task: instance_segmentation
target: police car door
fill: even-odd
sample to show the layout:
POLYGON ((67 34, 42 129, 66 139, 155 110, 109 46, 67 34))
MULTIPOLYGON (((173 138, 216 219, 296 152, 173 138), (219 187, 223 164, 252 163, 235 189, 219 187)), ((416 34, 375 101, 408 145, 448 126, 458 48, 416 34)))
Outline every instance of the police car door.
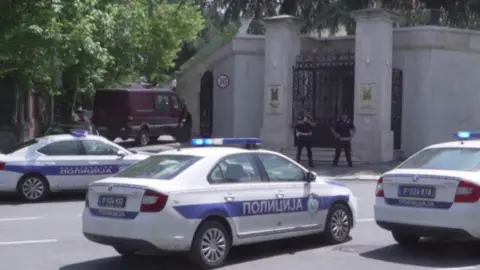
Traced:
POLYGON ((256 237, 269 235, 274 225, 272 222, 274 220, 273 215, 275 209, 269 212, 268 203, 276 198, 269 188, 268 183, 264 182, 254 155, 250 154, 235 154, 223 158, 212 170, 208 176, 208 180, 214 193, 219 195, 218 199, 224 201, 229 216, 235 225, 236 233, 239 237, 247 240, 256 237))
POLYGON ((82 189, 86 188, 81 179, 87 172, 85 169, 86 163, 84 150, 79 140, 75 139, 68 140, 65 140, 52 142, 37 150, 40 154, 32 162, 31 166, 38 166, 37 170, 41 172, 48 179, 52 190, 59 189, 82 189))
POLYGON ((305 181, 306 177, 305 170, 287 159, 279 155, 267 153, 263 153, 258 156, 269 178, 272 192, 278 199, 276 208, 280 213, 275 216, 279 225, 278 228, 281 231, 296 231, 300 232, 317 229, 322 225, 324 221, 323 212, 319 211, 320 195, 312 191, 312 184, 305 181))
POLYGON ((125 167, 131 165, 134 161, 125 156, 119 156, 118 153, 121 149, 114 145, 100 140, 92 139, 81 140, 84 148, 91 168, 93 172, 92 177, 83 179, 86 186, 92 182, 98 180, 108 177, 118 172, 125 167))

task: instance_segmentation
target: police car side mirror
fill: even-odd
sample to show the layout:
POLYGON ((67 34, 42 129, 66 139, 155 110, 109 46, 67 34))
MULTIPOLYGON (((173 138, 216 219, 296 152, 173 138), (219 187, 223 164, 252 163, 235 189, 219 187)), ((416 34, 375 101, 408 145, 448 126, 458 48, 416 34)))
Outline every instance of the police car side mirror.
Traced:
POLYGON ((315 181, 317 177, 317 173, 313 172, 314 171, 309 171, 308 173, 307 171, 306 180, 308 182, 313 182, 315 181))
POLYGON ((121 158, 122 158, 126 156, 126 153, 120 150, 117 152, 117 156, 121 158))

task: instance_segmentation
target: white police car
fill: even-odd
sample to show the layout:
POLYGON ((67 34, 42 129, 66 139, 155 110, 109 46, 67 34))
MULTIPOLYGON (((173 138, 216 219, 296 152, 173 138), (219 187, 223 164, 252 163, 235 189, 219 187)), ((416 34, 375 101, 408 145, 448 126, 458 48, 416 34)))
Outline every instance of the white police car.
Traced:
POLYGON ((90 135, 83 130, 74 130, 71 134, 53 135, 38 138, 25 142, 9 152, 0 155, 0 192, 17 192, 24 199, 28 201, 39 201, 46 198, 52 192, 66 190, 86 190, 88 185, 92 182, 109 176, 134 163, 147 157, 146 153, 133 153, 115 144, 100 136, 90 135))
POLYGON ((334 244, 347 241, 355 220, 356 201, 349 189, 339 183, 327 181, 288 158, 278 153, 254 148, 261 140, 252 138, 237 139, 192 139, 194 146, 205 146, 166 151, 152 156, 135 164, 112 177, 92 183, 88 190, 86 205, 83 215, 83 233, 90 241, 112 246, 122 255, 132 255, 138 252, 153 251, 188 251, 194 263, 204 268, 213 268, 223 265, 232 246, 312 234, 322 234, 327 241, 334 244), (246 144, 248 149, 229 147, 207 147, 211 145, 227 145, 246 144))
POLYGON ((408 159, 396 168, 386 173, 378 180, 374 210, 376 223, 382 228, 391 231, 394 238, 400 245, 411 245, 417 243, 421 237, 437 238, 476 239, 480 238, 480 201, 480 141, 471 139, 480 139, 480 133, 459 132, 455 135, 461 140, 432 145, 423 149, 408 159))

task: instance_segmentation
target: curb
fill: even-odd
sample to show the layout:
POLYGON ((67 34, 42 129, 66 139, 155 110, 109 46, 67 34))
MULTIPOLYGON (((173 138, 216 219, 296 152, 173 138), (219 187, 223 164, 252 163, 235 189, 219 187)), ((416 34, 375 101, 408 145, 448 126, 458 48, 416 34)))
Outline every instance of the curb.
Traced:
POLYGON ((181 147, 183 146, 179 143, 171 143, 169 144, 153 145, 149 146, 137 147, 128 148, 128 150, 131 150, 143 152, 156 153, 168 150, 174 149, 177 147, 181 147))
POLYGON ((380 176, 362 177, 347 177, 343 176, 335 177, 335 175, 332 179, 336 181, 360 181, 373 182, 377 182, 377 181, 380 176))
POLYGON ((325 176, 323 177, 330 178, 336 181, 372 181, 376 182, 380 176, 380 174, 378 175, 361 175, 343 176, 325 176))

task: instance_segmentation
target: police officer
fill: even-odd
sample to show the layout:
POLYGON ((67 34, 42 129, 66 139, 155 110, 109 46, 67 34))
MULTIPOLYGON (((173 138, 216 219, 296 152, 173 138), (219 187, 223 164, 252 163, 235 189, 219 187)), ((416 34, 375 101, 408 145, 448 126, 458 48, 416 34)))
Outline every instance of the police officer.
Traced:
POLYGON ((299 117, 294 127, 296 139, 296 146, 297 148, 296 159, 299 163, 303 147, 307 148, 307 152, 308 162, 310 167, 314 167, 312 156, 311 143, 312 145, 312 134, 315 124, 313 120, 306 112, 303 117, 299 117))
POLYGON ((335 156, 332 164, 334 167, 338 165, 338 162, 341 154, 341 150, 344 149, 347 162, 349 167, 352 167, 351 152, 351 138, 354 136, 356 129, 353 123, 349 117, 347 113, 343 113, 340 119, 337 119, 334 124, 331 128, 331 132, 332 132, 336 140, 335 145, 335 156))

